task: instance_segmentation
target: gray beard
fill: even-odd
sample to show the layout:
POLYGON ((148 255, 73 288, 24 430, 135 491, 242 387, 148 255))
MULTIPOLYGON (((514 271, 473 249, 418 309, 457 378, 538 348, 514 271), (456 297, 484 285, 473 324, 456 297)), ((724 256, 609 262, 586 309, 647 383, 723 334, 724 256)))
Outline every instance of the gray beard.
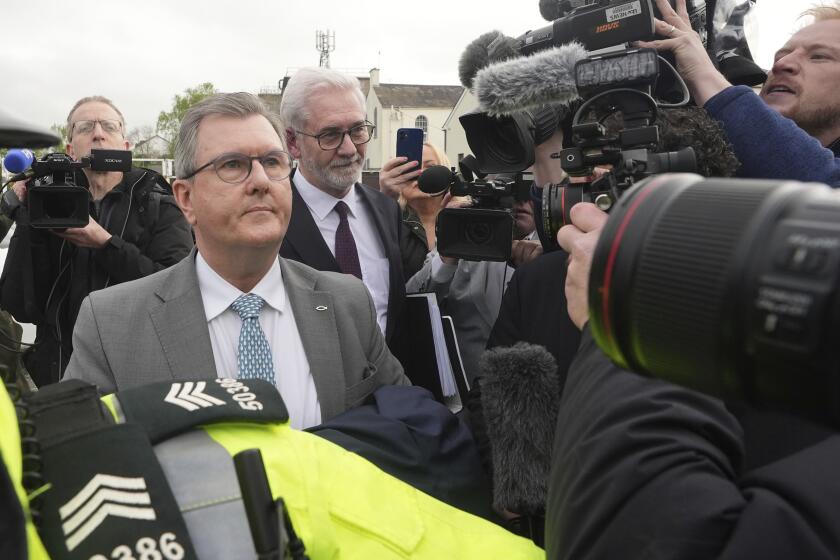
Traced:
POLYGON ((321 187, 331 193, 342 195, 357 182, 361 181, 362 161, 361 156, 357 154, 352 160, 354 164, 344 167, 323 167, 315 165, 308 159, 301 158, 300 165, 311 176, 316 180, 312 183, 318 182, 316 186, 321 187))

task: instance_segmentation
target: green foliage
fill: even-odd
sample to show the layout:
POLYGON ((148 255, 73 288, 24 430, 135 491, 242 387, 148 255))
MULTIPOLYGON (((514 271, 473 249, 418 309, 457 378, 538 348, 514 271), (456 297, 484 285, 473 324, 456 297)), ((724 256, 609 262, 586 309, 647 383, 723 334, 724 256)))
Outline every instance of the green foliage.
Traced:
POLYGON ((194 87, 185 89, 182 95, 176 94, 173 99, 173 105, 170 111, 161 111, 158 117, 156 130, 158 134, 169 142, 169 157, 173 159, 175 142, 180 126, 181 120, 188 109, 206 97, 219 92, 211 82, 206 82, 194 87))
POLYGON ((47 153, 56 152, 66 152, 67 128, 66 122, 65 124, 54 124, 49 128, 53 132, 60 138, 60 143, 48 149, 36 151, 39 157, 47 153))

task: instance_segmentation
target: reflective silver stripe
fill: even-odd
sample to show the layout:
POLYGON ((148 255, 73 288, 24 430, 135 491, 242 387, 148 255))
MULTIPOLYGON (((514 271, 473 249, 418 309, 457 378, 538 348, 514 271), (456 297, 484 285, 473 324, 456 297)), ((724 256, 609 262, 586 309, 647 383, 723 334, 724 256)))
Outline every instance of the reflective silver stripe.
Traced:
POLYGON ((111 400, 115 416, 115 420, 117 424, 122 424, 126 422, 125 415, 121 405, 121 402, 118 395, 115 394, 111 400))
POLYGON ((176 436, 156 445, 154 450, 182 514, 198 557, 202 559, 212 559, 227 560, 235 558, 255 558, 256 555, 231 456, 226 450, 202 430, 198 429, 176 436))

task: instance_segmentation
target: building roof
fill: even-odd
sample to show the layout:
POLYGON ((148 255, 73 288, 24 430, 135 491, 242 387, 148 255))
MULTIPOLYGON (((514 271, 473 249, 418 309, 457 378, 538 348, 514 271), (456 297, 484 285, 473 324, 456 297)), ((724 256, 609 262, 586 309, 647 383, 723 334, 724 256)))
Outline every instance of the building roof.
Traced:
POLYGON ((385 84, 372 86, 383 107, 416 107, 439 108, 451 108, 456 104, 464 89, 462 86, 440 85, 385 84))

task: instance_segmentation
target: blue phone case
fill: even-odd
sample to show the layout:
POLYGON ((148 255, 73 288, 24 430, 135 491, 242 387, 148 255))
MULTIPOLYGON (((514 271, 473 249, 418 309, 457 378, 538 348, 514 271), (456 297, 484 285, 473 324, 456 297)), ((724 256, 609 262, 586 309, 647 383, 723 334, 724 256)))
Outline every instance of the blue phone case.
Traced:
POLYGON ((423 130, 418 128, 400 128, 397 132, 396 155, 408 158, 407 161, 417 161, 419 165, 416 169, 422 164, 423 130))

